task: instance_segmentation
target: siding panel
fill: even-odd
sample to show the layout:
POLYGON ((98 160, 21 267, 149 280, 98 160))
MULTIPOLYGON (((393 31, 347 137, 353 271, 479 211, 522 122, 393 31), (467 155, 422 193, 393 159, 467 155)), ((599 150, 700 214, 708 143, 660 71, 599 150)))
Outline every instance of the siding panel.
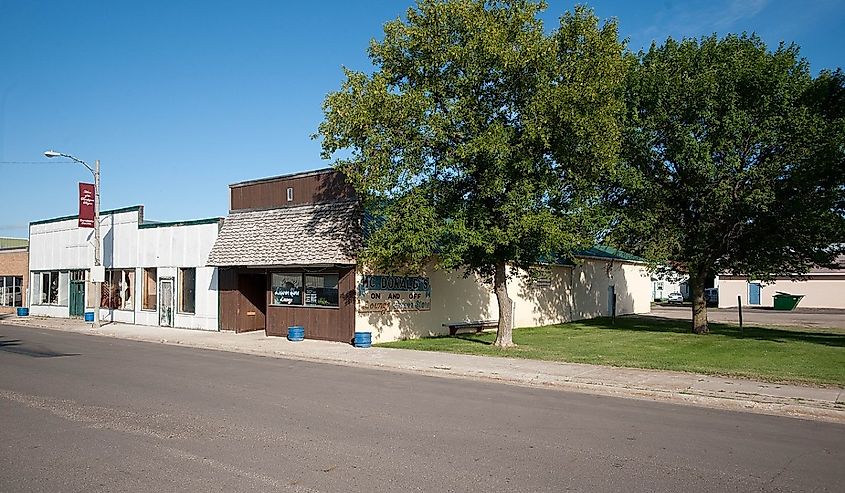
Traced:
POLYGON ((341 173, 334 171, 328 171, 323 173, 303 176, 283 177, 239 185, 230 185, 231 200, 230 207, 231 211, 255 209, 263 209, 339 201, 354 199, 356 195, 341 173), (287 201, 287 188, 293 188, 293 201, 287 201))

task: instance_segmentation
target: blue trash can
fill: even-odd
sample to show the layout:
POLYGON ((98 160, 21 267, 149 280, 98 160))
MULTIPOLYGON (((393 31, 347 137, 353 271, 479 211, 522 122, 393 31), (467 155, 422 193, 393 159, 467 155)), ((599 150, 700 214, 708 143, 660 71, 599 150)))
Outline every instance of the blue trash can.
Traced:
POLYGON ((288 331, 287 339, 294 342, 303 341, 304 339, 304 326, 289 326, 288 331))
POLYGON ((354 346, 361 348, 367 348, 371 347, 371 332, 354 332, 354 346))
POLYGON ((94 322, 94 312, 85 312, 84 315, 84 321, 87 322, 94 322))
POLYGON ((24 317, 29 315, 29 308, 25 307, 18 307, 17 310, 17 316, 20 317, 24 317))

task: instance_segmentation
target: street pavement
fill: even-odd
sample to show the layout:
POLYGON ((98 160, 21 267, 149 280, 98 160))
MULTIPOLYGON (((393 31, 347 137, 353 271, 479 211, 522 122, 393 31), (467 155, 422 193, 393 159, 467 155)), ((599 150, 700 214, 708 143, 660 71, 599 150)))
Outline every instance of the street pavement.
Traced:
POLYGON ((355 348, 347 344, 310 340, 291 342, 279 337, 267 337, 261 332, 240 334, 179 329, 126 324, 110 324, 97 329, 79 320, 39 317, 10 317, 0 322, 93 335, 272 357, 322 362, 343 365, 422 374, 447 378, 488 380, 533 387, 549 388, 721 409, 790 416, 841 423, 845 423, 845 389, 838 387, 820 387, 779 384, 680 372, 619 368, 595 365, 549 362, 510 358, 502 358, 383 348, 355 348))
MULTIPOLYGON (((845 480, 845 424, 654 402, 463 378, 437 378, 424 374, 307 361, 276 353, 294 351, 281 342, 270 351, 245 354, 141 342, 119 337, 81 336, 79 331, 0 325, 0 492, 155 491, 312 491, 375 492, 440 491, 468 492, 615 491, 840 491, 845 480)), ((252 342, 256 335, 201 334, 210 338, 227 336, 252 342)), ((167 334, 169 344, 200 340, 167 334)), ((378 354, 382 351, 348 349, 354 354, 378 354)), ((314 344, 322 350, 344 345, 314 344)), ((101 330, 127 331, 128 326, 101 330)))

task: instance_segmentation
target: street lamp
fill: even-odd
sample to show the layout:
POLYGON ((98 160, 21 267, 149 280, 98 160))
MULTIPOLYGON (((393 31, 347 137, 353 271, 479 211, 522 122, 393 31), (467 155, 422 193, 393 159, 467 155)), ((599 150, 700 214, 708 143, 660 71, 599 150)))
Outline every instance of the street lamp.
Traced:
MULTIPOLYGON (((101 267, 100 250, 100 161, 96 159, 94 169, 84 161, 75 157, 74 156, 49 150, 43 153, 47 158, 62 157, 67 158, 84 166, 93 174, 95 183, 94 226, 94 267, 101 267)), ((95 290, 94 296, 95 300, 94 317, 94 322, 95 328, 100 328, 100 304, 102 287, 100 282, 94 282, 95 290)), ((93 283, 94 268, 91 271, 93 283)))

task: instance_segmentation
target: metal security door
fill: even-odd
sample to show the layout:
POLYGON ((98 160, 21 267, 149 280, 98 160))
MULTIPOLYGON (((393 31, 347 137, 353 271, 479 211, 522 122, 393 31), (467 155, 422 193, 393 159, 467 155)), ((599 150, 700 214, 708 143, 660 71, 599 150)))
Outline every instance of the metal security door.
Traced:
POLYGON ((173 304, 174 293, 173 288, 173 279, 162 279, 160 283, 159 300, 159 326, 173 327, 173 304))
POLYGON ((69 317, 79 318, 83 317, 85 305, 84 301, 85 285, 84 281, 70 281, 69 298, 69 317))
POLYGON ((760 305, 761 292, 761 288, 760 284, 756 283, 749 283, 749 294, 748 299, 750 305, 760 305))

